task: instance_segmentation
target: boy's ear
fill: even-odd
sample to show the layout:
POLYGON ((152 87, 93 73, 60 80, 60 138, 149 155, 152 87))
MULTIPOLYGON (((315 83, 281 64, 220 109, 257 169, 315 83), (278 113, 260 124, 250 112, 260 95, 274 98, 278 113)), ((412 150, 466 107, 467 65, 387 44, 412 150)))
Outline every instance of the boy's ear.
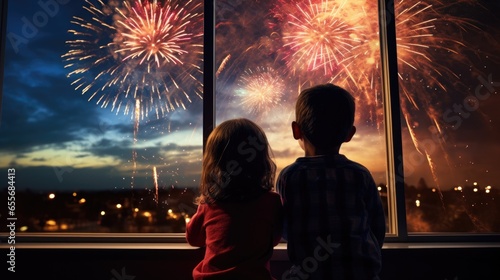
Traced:
POLYGON ((297 140, 302 139, 302 134, 299 126, 297 122, 293 121, 291 125, 292 127, 292 131, 294 139, 297 140))
POLYGON ((352 138, 354 135, 356 131, 356 127, 354 126, 352 126, 351 129, 348 134, 344 142, 349 142, 352 138))

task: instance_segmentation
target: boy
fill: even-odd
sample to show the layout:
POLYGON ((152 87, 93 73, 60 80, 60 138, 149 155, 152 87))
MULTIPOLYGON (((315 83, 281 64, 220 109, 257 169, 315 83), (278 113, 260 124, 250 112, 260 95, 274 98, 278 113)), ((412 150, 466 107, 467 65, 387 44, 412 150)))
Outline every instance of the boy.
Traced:
POLYGON ((331 84, 324 84, 303 90, 299 96, 296 105, 296 119, 292 124, 292 134, 305 152, 305 157, 301 157, 281 171, 277 183, 277 190, 281 197, 285 212, 285 225, 283 238, 287 240, 288 255, 293 267, 283 275, 283 279, 377 279, 381 268, 381 250, 385 236, 385 216, 377 188, 369 171, 361 165, 338 153, 342 143, 350 141, 356 130, 354 124, 355 105, 353 97, 344 89, 331 84))

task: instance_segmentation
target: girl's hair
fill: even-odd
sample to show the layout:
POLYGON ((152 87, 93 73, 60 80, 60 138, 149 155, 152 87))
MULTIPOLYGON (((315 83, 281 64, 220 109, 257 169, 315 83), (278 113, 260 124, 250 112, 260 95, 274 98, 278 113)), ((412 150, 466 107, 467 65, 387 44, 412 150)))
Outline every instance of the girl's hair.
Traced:
POLYGON ((212 131, 207 140, 204 153, 200 187, 200 194, 196 203, 209 203, 231 201, 245 201, 250 200, 269 190, 273 189, 273 185, 276 168, 275 164, 271 157, 271 151, 265 134, 261 128, 249 119, 240 118, 225 121, 219 125, 212 131))

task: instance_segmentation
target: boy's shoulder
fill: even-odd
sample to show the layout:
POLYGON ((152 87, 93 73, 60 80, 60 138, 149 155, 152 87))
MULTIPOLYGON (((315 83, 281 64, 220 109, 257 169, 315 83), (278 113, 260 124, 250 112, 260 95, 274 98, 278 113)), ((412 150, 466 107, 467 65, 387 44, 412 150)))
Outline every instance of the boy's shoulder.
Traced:
POLYGON ((373 177, 370 171, 363 165, 357 162, 348 159, 343 155, 337 155, 335 156, 300 157, 296 159, 296 161, 282 169, 277 178, 277 184, 281 186, 281 185, 296 181, 303 175, 315 170, 324 170, 324 172, 329 173, 345 170, 344 171, 350 170, 349 173, 353 174, 357 174, 367 182, 373 182, 373 177))
POLYGON ((363 165, 357 162, 348 159, 345 155, 339 154, 338 155, 326 156, 298 157, 292 164, 287 166, 283 169, 281 173, 283 174, 305 169, 318 169, 325 168, 333 169, 337 168, 348 169, 357 169, 357 170, 370 173, 368 169, 363 165))

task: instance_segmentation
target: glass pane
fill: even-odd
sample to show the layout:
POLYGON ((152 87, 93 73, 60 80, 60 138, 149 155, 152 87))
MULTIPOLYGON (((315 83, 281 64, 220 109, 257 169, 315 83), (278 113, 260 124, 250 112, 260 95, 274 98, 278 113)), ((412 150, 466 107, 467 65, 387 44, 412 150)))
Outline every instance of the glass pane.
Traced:
POLYGON ((355 96, 357 105, 355 124, 358 130, 353 140, 342 147, 341 152, 351 159, 365 165, 372 173, 380 188, 385 207, 387 202, 386 150, 385 146, 383 106, 381 91, 377 1, 327 1, 323 0, 309 1, 229 1, 216 1, 216 123, 239 117, 249 118, 263 127, 269 139, 278 168, 277 172, 303 155, 303 151, 292 137, 291 122, 295 120, 294 109, 297 96, 302 89, 316 84, 331 82, 346 88, 355 96))
MULTIPOLYGON (((195 210, 192 204, 201 170, 202 138, 203 5, 201 0, 188 2, 135 0, 125 1, 39 1, 29 6, 23 1, 9 1, 4 80, 0 134, 0 167, 5 175, 9 169, 15 189, 15 213, 18 231, 105 232, 183 232, 186 218, 195 210)), ((3 217, 7 207, 2 207, 3 217)))
POLYGON ((395 1, 401 105, 404 116, 403 144, 407 223, 409 232, 500 232, 500 199, 499 195, 500 179, 498 168, 500 164, 500 136, 498 127, 500 99, 498 95, 500 73, 498 32, 500 23, 497 11, 499 5, 491 1, 395 1))

